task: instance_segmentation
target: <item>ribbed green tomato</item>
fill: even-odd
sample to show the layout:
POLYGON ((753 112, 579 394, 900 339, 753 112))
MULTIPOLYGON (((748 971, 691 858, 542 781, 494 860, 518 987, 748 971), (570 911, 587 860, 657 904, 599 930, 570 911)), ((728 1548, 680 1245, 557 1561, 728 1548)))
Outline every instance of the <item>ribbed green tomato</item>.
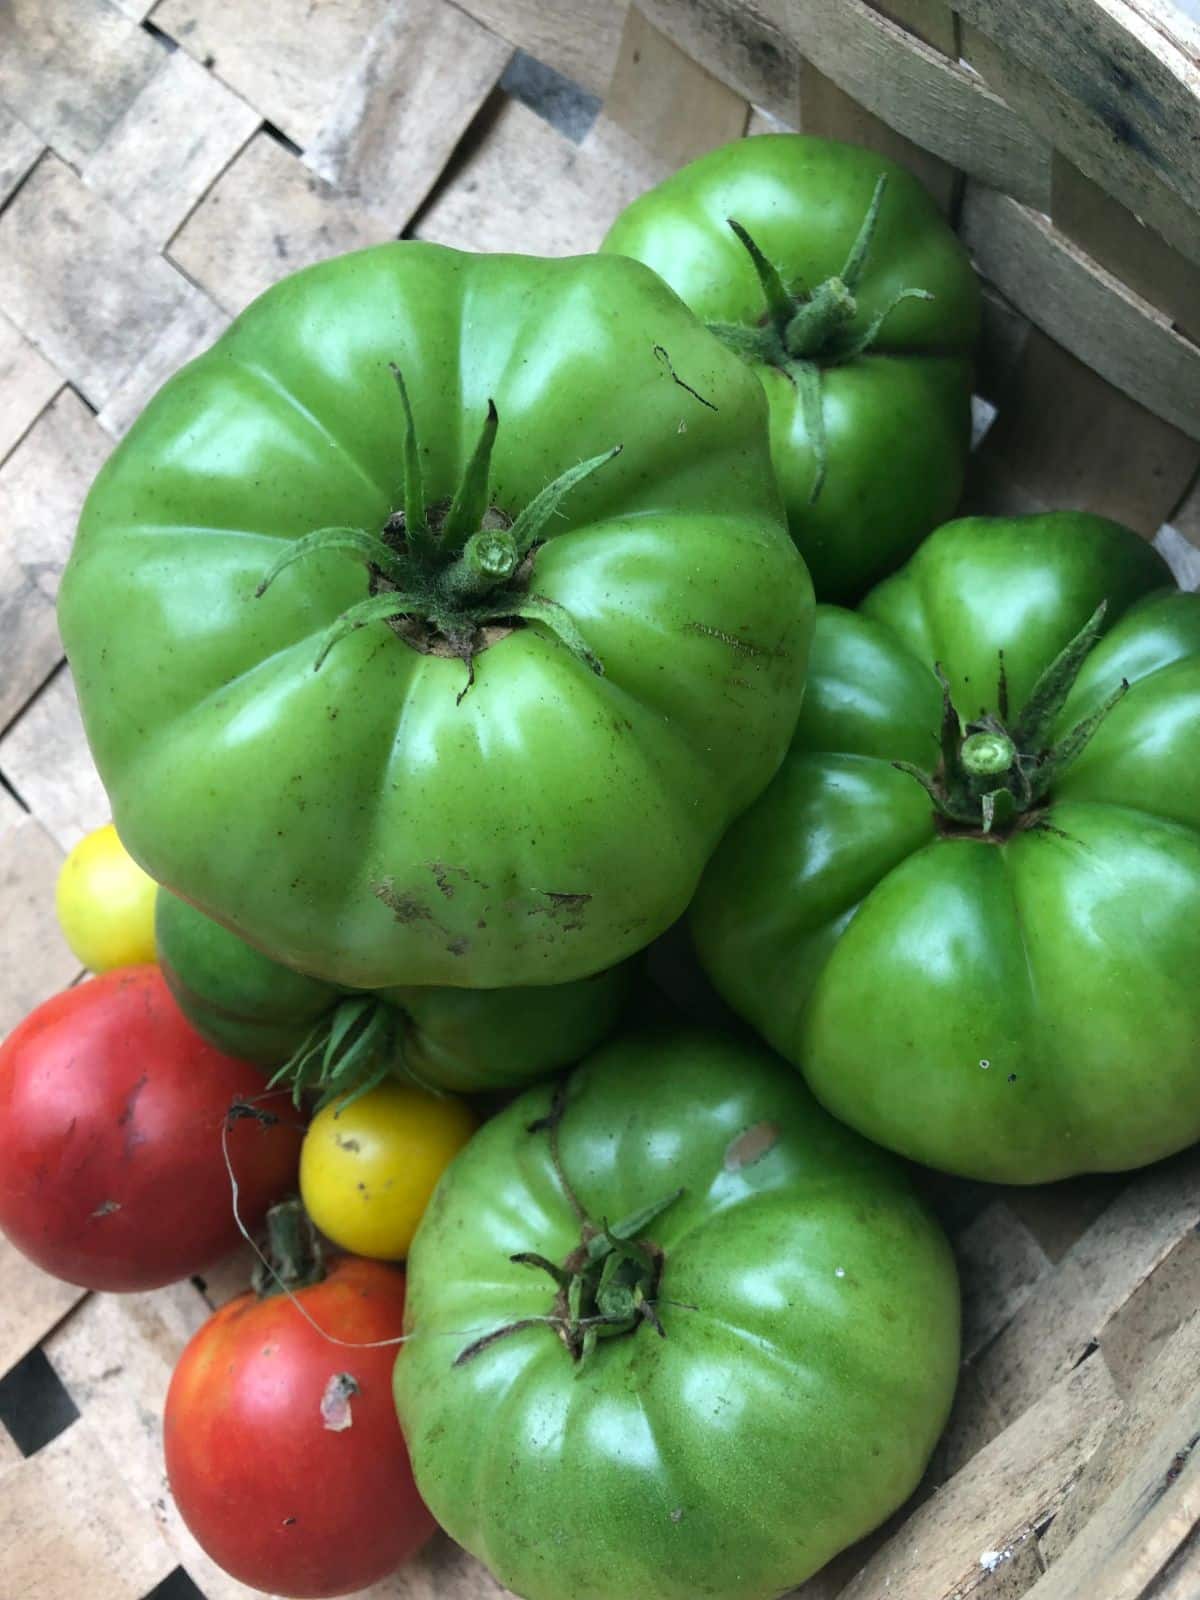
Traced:
POLYGON ((849 601, 902 561, 931 529, 953 513, 960 495, 970 436, 971 357, 979 322, 979 290, 966 253, 920 182, 900 166, 866 149, 809 136, 782 134, 743 139, 703 156, 636 200, 617 220, 601 248, 646 262, 754 368, 766 391, 770 407, 772 456, 794 537, 809 565, 819 599, 849 601))
POLYGON ((93 752, 129 852, 160 881, 285 964, 352 987, 545 985, 588 976, 642 947, 683 911, 717 838, 777 770, 799 707, 811 620, 811 585, 787 535, 772 480, 761 386, 645 267, 613 258, 558 260, 464 254, 421 243, 393 243, 309 268, 266 292, 209 351, 166 384, 106 464, 89 496, 60 594, 60 620, 93 752))
POLYGON ((324 1087, 340 1062, 337 1088, 342 1094, 390 1072, 433 1088, 468 1094, 523 1085, 579 1060, 616 1028, 631 988, 630 964, 558 986, 508 989, 394 988, 371 993, 348 991, 281 966, 172 894, 160 890, 155 911, 158 960, 179 1007, 196 1030, 224 1051, 275 1069, 293 1059, 301 1086, 324 1087), (313 1051, 302 1069, 298 1057, 307 1044, 313 1051), (328 1065, 323 1053, 339 1029, 328 1065), (347 1054, 359 1042, 357 1061, 347 1063, 347 1054))
POLYGON ((526 1600, 771 1600, 884 1519, 914 1489, 946 1417, 957 1375, 959 1311, 954 1267, 944 1236, 913 1195, 898 1164, 826 1116, 786 1066, 750 1044, 692 1031, 627 1037, 602 1049, 558 1088, 532 1089, 483 1128, 443 1175, 410 1252, 406 1344, 395 1367, 396 1399, 421 1495, 447 1531, 526 1600))
POLYGON ((790 755, 775 783, 723 841, 694 904, 693 929, 701 959, 724 997, 795 1064, 828 1109, 880 1143, 946 1171, 1011 1183, 1042 1182, 1085 1171, 1128 1169, 1167 1155, 1200 1138, 1200 596, 1179 593, 1158 554, 1126 528, 1092 517, 1064 513, 1007 520, 966 519, 943 527, 855 613, 820 607, 808 697, 790 755), (930 773, 941 741, 933 799, 900 763, 930 773), (957 713, 944 720, 939 664, 957 713))

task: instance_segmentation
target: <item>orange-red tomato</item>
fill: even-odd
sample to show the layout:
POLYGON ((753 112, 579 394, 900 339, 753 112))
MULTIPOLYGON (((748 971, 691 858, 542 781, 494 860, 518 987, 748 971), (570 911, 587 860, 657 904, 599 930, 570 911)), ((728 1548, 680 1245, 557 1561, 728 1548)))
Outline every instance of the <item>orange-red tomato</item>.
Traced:
MULTIPOLYGON (((284 1293, 262 1299, 248 1293, 219 1310, 190 1341, 173 1376, 165 1407, 164 1436, 169 1483, 184 1520, 205 1551, 232 1576, 254 1587, 295 1598, 349 1594, 386 1576, 424 1544, 436 1525, 417 1494, 392 1398, 391 1377, 397 1347, 347 1348, 324 1337, 284 1293)), ((345 1257, 334 1260, 322 1282, 294 1291, 301 1306, 325 1333, 358 1346, 393 1339, 402 1332, 405 1282, 403 1272, 381 1263, 345 1257)))

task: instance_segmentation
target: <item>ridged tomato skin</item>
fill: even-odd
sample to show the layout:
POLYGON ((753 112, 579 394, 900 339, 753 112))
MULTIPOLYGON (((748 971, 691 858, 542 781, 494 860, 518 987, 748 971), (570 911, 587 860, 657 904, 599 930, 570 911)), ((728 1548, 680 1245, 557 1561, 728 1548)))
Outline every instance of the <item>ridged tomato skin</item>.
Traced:
POLYGON ((218 1311, 191 1339, 173 1375, 164 1413, 164 1442, 170 1487, 185 1523, 208 1554, 231 1575, 252 1587, 302 1600, 352 1593, 386 1576, 424 1545, 436 1525, 417 1493, 392 1400, 393 1344, 357 1349, 401 1335, 405 1293, 404 1273, 379 1263, 345 1257, 334 1260, 324 1280, 288 1296, 242 1295, 218 1311))
POLYGON ((265 1097, 265 1078, 253 1065, 218 1051, 188 1025, 155 965, 116 969, 56 995, 32 1012, 0 1046, 0 1229, 19 1250, 49 1274, 86 1288, 114 1292, 149 1291, 201 1271, 235 1247, 239 1239, 221 1133, 232 1104, 252 1101, 265 1117, 244 1116, 230 1122, 226 1144, 238 1185, 242 1221, 250 1228, 295 1184, 303 1125, 286 1092, 265 1097))

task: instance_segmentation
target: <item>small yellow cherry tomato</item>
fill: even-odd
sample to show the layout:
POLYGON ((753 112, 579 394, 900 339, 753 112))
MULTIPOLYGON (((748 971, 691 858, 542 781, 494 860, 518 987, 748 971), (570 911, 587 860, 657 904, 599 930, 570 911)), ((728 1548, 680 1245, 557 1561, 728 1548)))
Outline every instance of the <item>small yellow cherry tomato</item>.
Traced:
POLYGON ((440 1175, 477 1127, 476 1118, 462 1101, 395 1080, 349 1102, 333 1101, 314 1116, 303 1141, 300 1168, 301 1198, 313 1221, 334 1243, 357 1255, 387 1260, 404 1259, 440 1175))
POLYGON ((60 871, 56 887, 56 911, 69 948, 85 967, 97 974, 121 967, 153 962, 156 958, 154 921, 157 885, 131 858, 120 841, 112 822, 89 833, 69 853, 60 871))

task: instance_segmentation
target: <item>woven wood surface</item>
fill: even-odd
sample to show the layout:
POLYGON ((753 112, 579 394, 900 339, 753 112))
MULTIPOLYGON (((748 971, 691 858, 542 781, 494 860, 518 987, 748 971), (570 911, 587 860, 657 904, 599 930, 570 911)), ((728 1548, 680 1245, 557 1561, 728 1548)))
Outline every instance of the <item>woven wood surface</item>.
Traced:
MULTIPOLYGON (((54 593, 85 490, 107 453, 163 378, 215 337, 250 297, 305 262, 403 233, 467 248, 573 253, 593 248, 622 204, 680 163, 741 134, 785 125, 867 142, 912 165, 956 221, 990 283, 972 501, 1012 509, 1067 503, 1117 514, 1158 542, 1184 581, 1200 580, 1200 28, 1162 0, 644 0, 355 0, 0 0, 0 1034, 78 973, 53 919, 53 881, 66 849, 108 813, 82 734, 54 620, 54 593)), ((945 1184, 937 1196, 963 1268, 968 1340, 959 1405, 924 1487, 907 1512, 798 1592, 807 1600, 1197 1600, 1200 1575, 1200 1156, 1189 1154, 1143 1174, 1023 1191, 945 1184)), ((245 1600, 186 1535, 166 1493, 157 1427, 169 1371, 186 1338, 244 1279, 244 1261, 154 1296, 87 1296, 37 1273, 0 1240, 0 1600, 245 1600)), ((478 1566, 443 1542, 374 1596, 463 1600, 501 1593, 478 1566)))

